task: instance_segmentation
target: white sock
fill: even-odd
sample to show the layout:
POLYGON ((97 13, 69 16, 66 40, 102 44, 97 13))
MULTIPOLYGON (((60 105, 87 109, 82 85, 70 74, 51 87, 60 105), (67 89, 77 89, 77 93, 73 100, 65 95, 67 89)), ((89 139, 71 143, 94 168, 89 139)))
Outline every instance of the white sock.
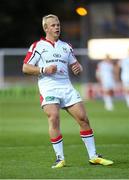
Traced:
POLYGON ((91 159, 96 156, 96 150, 94 137, 92 129, 85 131, 80 131, 80 135, 87 149, 88 154, 90 159, 91 159))
POLYGON ((56 155, 56 158, 62 160, 64 160, 63 146, 63 140, 62 135, 60 135, 56 138, 51 138, 51 142, 53 146, 54 151, 56 155))

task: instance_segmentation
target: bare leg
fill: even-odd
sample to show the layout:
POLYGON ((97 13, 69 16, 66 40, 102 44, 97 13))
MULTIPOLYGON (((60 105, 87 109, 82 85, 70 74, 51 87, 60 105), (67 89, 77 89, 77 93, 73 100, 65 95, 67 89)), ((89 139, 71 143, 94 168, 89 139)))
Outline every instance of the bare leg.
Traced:
POLYGON ((84 106, 82 102, 75 104, 67 108, 67 111, 73 116, 80 126, 80 135, 87 149, 88 154, 90 159, 91 159, 96 156, 96 150, 94 138, 93 132, 90 126, 89 121, 87 117, 86 112, 84 106))
POLYGON ((86 113, 85 108, 82 102, 78 103, 73 105, 74 106, 67 107, 67 111, 73 116, 80 126, 80 130, 83 130, 81 131, 86 130, 87 130, 91 129, 88 118, 87 117, 86 113))
POLYGON ((62 160, 64 159, 63 146, 63 140, 60 130, 60 126, 59 111, 59 105, 57 104, 48 104, 50 105, 45 105, 44 107, 44 111, 47 115, 48 116, 49 132, 51 142, 56 155, 56 158, 62 160))
POLYGON ((49 134, 51 138, 55 138, 61 134, 60 131, 60 127, 59 112, 59 105, 57 104, 47 104, 49 105, 45 105, 44 108, 43 107, 45 113, 47 114, 48 118, 49 130, 49 134))

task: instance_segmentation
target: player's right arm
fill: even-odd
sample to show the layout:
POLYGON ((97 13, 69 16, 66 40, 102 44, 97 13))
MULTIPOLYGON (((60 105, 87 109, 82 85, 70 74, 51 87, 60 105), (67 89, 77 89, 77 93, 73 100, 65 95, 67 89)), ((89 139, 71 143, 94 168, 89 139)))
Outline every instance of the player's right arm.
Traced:
POLYGON ((24 62, 22 70, 23 72, 24 73, 32 75, 41 75, 39 74, 49 75, 54 74, 57 70, 57 66, 55 65, 51 65, 47 67, 40 67, 42 68, 33 65, 31 64, 25 64, 24 62))
POLYGON ((37 42, 36 42, 32 44, 28 52, 27 53, 25 58, 24 61, 22 69, 22 72, 26 74, 35 75, 45 74, 46 75, 50 75, 56 72, 57 70, 57 66, 55 65, 51 65, 47 67, 40 67, 36 64, 38 64, 38 61, 40 61, 41 56, 39 52, 38 53, 37 42))
POLYGON ((40 68, 31 64, 25 64, 24 62, 22 69, 23 73, 33 75, 37 75, 42 74, 40 72, 40 68))
POLYGON ((40 73, 40 67, 36 66, 36 65, 38 62, 40 58, 40 54, 37 49, 37 46, 38 42, 34 42, 30 47, 28 51, 24 60, 23 66, 22 69, 23 73, 29 74, 32 75, 39 75, 40 73))

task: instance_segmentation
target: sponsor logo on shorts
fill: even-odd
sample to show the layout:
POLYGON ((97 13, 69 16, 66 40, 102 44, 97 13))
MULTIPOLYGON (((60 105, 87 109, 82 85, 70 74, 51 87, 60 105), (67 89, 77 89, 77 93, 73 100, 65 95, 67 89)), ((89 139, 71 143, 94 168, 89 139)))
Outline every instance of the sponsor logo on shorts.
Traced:
POLYGON ((52 101, 56 98, 53 96, 49 96, 45 97, 45 99, 48 103, 48 101, 52 101))

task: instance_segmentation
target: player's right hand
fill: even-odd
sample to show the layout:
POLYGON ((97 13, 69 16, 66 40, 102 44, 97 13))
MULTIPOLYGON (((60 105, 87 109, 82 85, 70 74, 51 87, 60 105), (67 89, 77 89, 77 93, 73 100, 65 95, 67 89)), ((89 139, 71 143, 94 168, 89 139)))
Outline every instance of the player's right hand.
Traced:
POLYGON ((51 65, 47 67, 45 67, 44 72, 44 74, 50 75, 56 73, 57 69, 57 65, 51 65))

